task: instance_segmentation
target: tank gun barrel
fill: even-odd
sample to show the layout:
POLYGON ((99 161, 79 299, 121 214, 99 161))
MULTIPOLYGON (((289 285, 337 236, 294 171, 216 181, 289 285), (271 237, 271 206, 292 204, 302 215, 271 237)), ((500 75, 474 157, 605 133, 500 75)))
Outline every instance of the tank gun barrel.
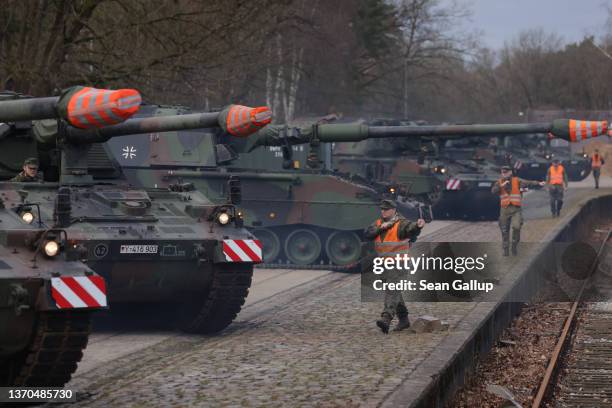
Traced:
POLYGON ((29 98, 0 101, 0 121, 5 122, 12 122, 45 119, 50 119, 58 117, 57 108, 60 97, 45 97, 43 98, 29 98))
POLYGON ((141 97, 137 90, 130 89, 110 90, 76 86, 64 90, 60 96, 54 97, 32 98, 15 98, 17 95, 12 95, 13 99, 0 99, 0 122, 12 122, 51 119, 63 119, 71 125, 81 129, 95 128, 112 125, 122 122, 137 112, 141 103, 141 97))
POLYGON ((219 112, 212 112, 130 119, 120 124, 103 128, 86 130, 73 128, 66 128, 66 137, 69 142, 75 144, 87 144, 104 142, 114 137, 129 135, 149 133, 156 133, 172 131, 218 127, 237 137, 246 137, 270 123, 271 119, 271 111, 266 107, 252 108, 240 105, 231 105, 219 112))
POLYGON ((262 130, 255 137, 249 150, 253 150, 259 146, 280 146, 311 143, 309 144, 340 142, 356 142, 374 138, 440 138, 468 136, 473 137, 489 137, 500 134, 511 136, 517 136, 538 133, 550 133, 557 137, 571 142, 575 142, 607 134, 607 121, 585 121, 569 119, 558 119, 551 122, 516 124, 486 124, 460 125, 370 126, 358 123, 342 124, 315 124, 310 127, 298 128, 289 128, 285 126, 272 126, 262 130))
POLYGON ((530 123, 526 124, 472 125, 412 126, 370 126, 368 130, 368 138, 404 137, 409 136, 426 136, 430 137, 441 136, 484 136, 489 137, 493 134, 525 134, 551 132, 552 128, 552 123, 530 123))

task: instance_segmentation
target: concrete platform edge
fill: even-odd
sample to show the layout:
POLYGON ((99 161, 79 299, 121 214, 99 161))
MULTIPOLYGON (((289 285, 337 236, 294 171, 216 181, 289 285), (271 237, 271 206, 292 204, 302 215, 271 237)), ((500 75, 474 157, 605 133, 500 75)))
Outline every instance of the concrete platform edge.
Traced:
POLYGON ((462 323, 471 323, 474 329, 470 331, 458 331, 444 339, 436 349, 445 353, 433 353, 399 386, 378 405, 383 408, 408 407, 423 408, 444 407, 472 372, 478 357, 489 352, 503 330, 511 324, 512 320, 521 310, 523 304, 511 300, 525 298, 525 292, 530 297, 534 295, 544 280, 540 273, 550 261, 554 261, 554 242, 572 241, 581 222, 597 214, 602 214, 603 209, 612 207, 612 195, 604 195, 585 199, 564 216, 560 223, 548 232, 536 254, 517 263, 514 267, 523 269, 503 301, 481 303, 468 315, 463 319, 462 323))

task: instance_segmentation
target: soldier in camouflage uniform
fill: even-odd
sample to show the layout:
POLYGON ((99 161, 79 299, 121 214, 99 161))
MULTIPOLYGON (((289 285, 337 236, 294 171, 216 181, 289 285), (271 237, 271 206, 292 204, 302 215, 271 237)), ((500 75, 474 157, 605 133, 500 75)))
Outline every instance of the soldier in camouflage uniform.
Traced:
POLYGON ((500 194, 500 208, 499 225, 502 236, 502 245, 505 257, 510 255, 510 228, 512 228, 512 254, 517 256, 517 249, 520 238, 520 232, 523 224, 522 211, 522 190, 527 187, 543 186, 546 183, 521 179, 512 175, 512 169, 508 166, 501 167, 501 179, 496 182, 492 188, 492 194, 500 194))
MULTIPOLYGON (((395 201, 390 200, 382 200, 380 207, 381 209, 381 218, 377 220, 373 223, 365 230, 364 235, 365 239, 373 240, 378 244, 395 246, 397 248, 404 246, 406 251, 409 247, 409 242, 414 242, 420 233, 425 223, 424 219, 419 219, 416 223, 408 220, 397 213, 395 201)), ((398 317, 398 322, 393 331, 399 331, 409 327, 408 311, 404 302, 401 291, 393 290, 385 290, 384 309, 379 320, 376 321, 377 325, 384 333, 388 333, 390 324, 395 315, 398 317)), ((402 273, 396 270, 385 271, 386 276, 385 281, 390 282, 400 282, 402 273)))
POLYGON ((41 177, 39 171, 39 162, 37 158, 32 157, 25 159, 21 172, 11 179, 9 180, 12 182, 41 182, 41 177))

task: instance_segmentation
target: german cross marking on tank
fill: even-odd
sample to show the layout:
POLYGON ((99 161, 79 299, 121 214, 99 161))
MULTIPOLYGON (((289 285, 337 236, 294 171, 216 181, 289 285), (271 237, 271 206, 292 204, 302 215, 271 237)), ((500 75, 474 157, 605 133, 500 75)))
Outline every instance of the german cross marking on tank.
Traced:
POLYGON ((137 149, 133 146, 126 146, 122 149, 123 153, 122 154, 125 159, 132 159, 136 157, 136 155, 137 149))

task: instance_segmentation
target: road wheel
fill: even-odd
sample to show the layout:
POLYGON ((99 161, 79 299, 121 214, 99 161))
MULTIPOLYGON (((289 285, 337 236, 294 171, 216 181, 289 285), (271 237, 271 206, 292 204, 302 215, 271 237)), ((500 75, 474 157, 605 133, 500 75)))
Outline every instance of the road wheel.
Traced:
POLYGON ((285 254, 291 263, 299 265, 306 265, 315 263, 320 258, 322 245, 318 236, 312 231, 305 229, 299 229, 290 233, 285 241, 285 254))
POLYGON ((279 255, 281 250, 281 246, 280 241, 278 235, 274 232, 268 229, 257 229, 252 232, 261 243, 263 248, 263 261, 266 263, 274 263, 277 259, 279 255))
POLYGON ((336 231, 331 234, 327 240, 325 248, 328 257, 331 262, 336 265, 347 265, 355 263, 359 260, 361 252, 361 242, 358 236, 354 232, 346 231, 336 231))

